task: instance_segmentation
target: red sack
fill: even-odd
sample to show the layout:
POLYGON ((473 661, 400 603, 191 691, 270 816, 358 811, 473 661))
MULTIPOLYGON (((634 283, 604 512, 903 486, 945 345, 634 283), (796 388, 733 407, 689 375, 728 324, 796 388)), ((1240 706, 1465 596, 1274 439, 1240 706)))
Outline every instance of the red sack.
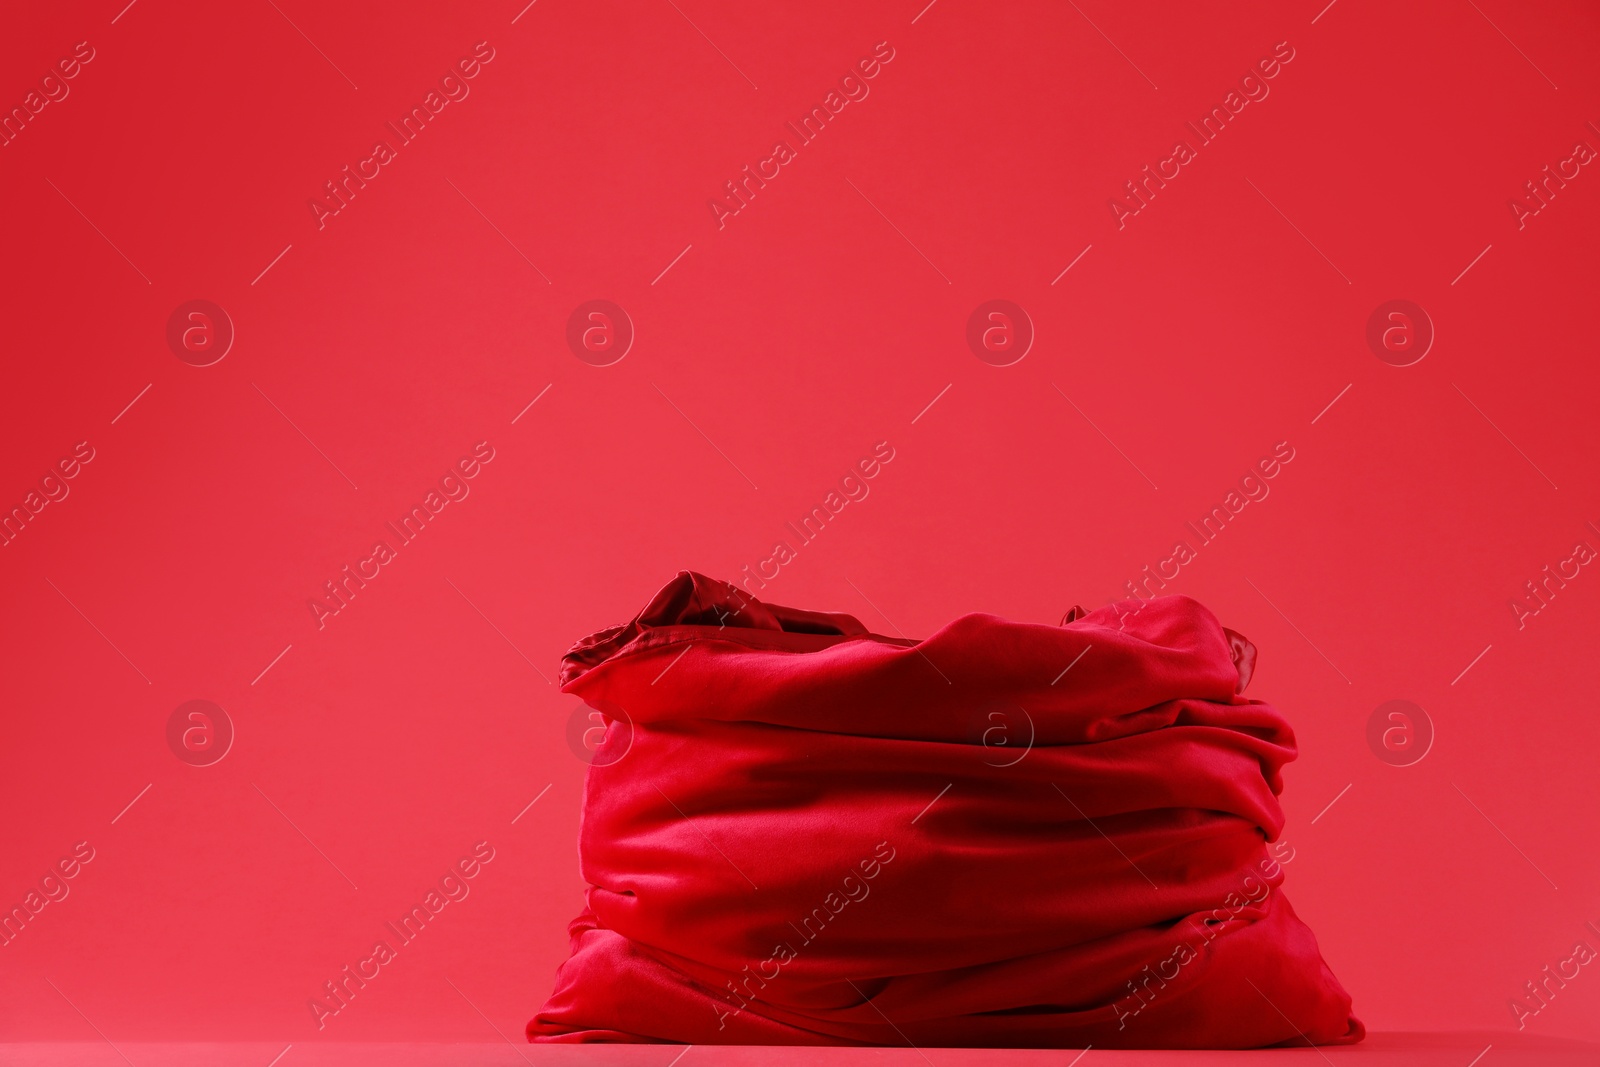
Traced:
POLYGON ((632 622, 583 639, 563 659, 562 688, 606 714, 607 732, 588 773, 579 848, 588 906, 570 926, 571 951, 548 1001, 527 1027, 529 1040, 1000 1047, 1254 1047, 1285 1043, 1355 1043, 1365 1034, 1344 991, 1279 888, 1291 850, 1267 850, 1282 828, 1280 768, 1297 754, 1290 725, 1273 706, 1241 697, 1256 650, 1191 598, 1169 597, 1070 613, 1059 627, 967 614, 921 642, 870 634, 854 617, 765 605, 728 584, 683 571, 632 622))

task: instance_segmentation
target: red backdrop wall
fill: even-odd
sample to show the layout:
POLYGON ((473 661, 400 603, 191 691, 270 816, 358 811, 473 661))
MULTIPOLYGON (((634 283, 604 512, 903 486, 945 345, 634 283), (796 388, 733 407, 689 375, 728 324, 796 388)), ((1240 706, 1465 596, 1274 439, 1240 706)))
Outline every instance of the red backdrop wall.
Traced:
MULTIPOLYGON (((574 844, 585 764, 567 740, 576 703, 549 684, 571 640, 629 616, 681 567, 730 578, 763 567, 774 602, 856 613, 877 631, 923 635, 968 610, 1043 621, 1120 596, 1151 567, 1261 648, 1253 692, 1287 710, 1304 748, 1288 779, 1289 892, 1372 1029, 1515 1027, 1508 1001, 1600 924, 1594 812, 1597 475, 1592 313, 1600 198, 1596 11, 1586 4, 1304 2, 1242 5, 733 3, 191 4, 108 2, 7 12, 0 53, 4 134, 6 387, 0 395, 4 697, 4 908, 44 901, 0 950, 7 1036, 93 1040, 86 1018, 112 1038, 471 1039, 516 1032, 547 993, 582 893, 574 844), (473 849, 493 855, 429 927, 321 1029, 307 1003, 473 849), (773 544, 881 441, 895 457, 817 539, 778 566, 773 544), (1204 544, 1193 529, 1274 448, 1294 456, 1204 544), (985 346, 968 346, 969 318, 990 299, 1015 304, 985 346), (589 300, 613 303, 617 311, 568 345, 569 318, 589 300), (436 490, 437 511, 409 543, 389 529, 436 490), (326 594, 346 566, 369 577, 341 603, 326 594), (809 142, 788 128, 817 107, 828 121, 809 142), (1370 719, 1391 700, 1412 702, 1408 720, 1370 719)), ((1600 981, 1583 970, 1523 1024, 1546 1035, 1600 1037, 1600 981)))

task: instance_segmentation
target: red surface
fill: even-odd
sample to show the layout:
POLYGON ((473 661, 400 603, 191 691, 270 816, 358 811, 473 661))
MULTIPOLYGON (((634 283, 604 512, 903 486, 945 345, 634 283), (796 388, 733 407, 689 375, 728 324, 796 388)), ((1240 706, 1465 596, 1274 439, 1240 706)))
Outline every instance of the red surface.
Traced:
POLYGON ((897 457, 821 536, 778 565, 772 599, 858 614, 877 631, 921 636, 968 610, 1045 623, 1125 593, 1282 441, 1296 454, 1162 590, 1201 599, 1261 649, 1251 693, 1288 710, 1303 752, 1286 784, 1287 891, 1374 1030, 1514 1029, 1511 1000, 1537 978, 1548 994, 1524 1005, 1524 1034, 1600 1038, 1600 977, 1549 978, 1600 923, 1594 811, 1596 584, 1573 545, 1599 546, 1591 312, 1600 193, 1574 142, 1600 147, 1595 10, 1579 3, 1135 5, 828 4, 786 11, 711 2, 441 6, 111 3, 8 10, 0 45, 0 103, 39 109, 0 153, 6 216, 0 501, 15 507, 82 441, 94 452, 0 551, 4 612, 3 900, 16 906, 82 841, 95 851, 0 956, 0 1028, 13 1039, 290 1041, 479 1040, 516 1032, 549 989, 582 895, 574 845, 585 764, 565 742, 573 702, 547 683, 572 639, 623 619, 679 568, 729 577, 774 558, 773 545, 883 439, 897 457), (882 42, 894 49, 869 86, 719 229, 709 203, 882 42), (1120 230, 1109 203, 1282 42, 1295 57, 1120 230), (319 1031, 307 1003, 427 893, 466 890, 319 1031), (464 88, 321 228, 307 203, 414 107, 464 88), (441 511, 321 627, 308 603, 438 487, 441 511), (173 310, 197 298, 225 308, 236 335, 221 361, 194 367, 167 346, 173 310), (187 765, 168 744, 173 711, 195 699, 225 708, 235 736, 220 763, 187 765), (1433 741, 1420 763, 1395 767, 1368 746, 1368 719, 1392 699, 1425 708, 1433 741), (567 348, 568 317, 592 299, 624 307, 634 334, 622 360, 567 348), (1367 345, 1368 317, 1393 299, 1424 307, 1436 334, 1423 359, 1367 345), (1027 310, 1032 346, 979 352, 967 348, 968 318, 991 299, 1027 310), (1510 606, 1547 564, 1570 575, 1536 613, 1510 606), (1546 166, 1571 174, 1534 213, 1508 206, 1546 166), (95 56, 62 83, 40 81, 84 40, 95 56), (484 40, 495 53, 469 81, 443 81, 484 40), (445 477, 483 441, 495 452, 470 480, 445 477), (470 880, 451 875, 482 841, 495 852, 470 880))
MULTIPOLYGON (((136 1064, 161 1064, 177 1067, 259 1067, 280 1055, 305 1067, 379 1063, 396 1067, 460 1067, 538 1062, 547 1067, 666 1067, 674 1063, 688 1067, 755 1067, 823 1064, 829 1067, 951 1067, 1056 1067, 1084 1054, 1083 1067, 1216 1067, 1245 1064, 1255 1067, 1309 1067, 1314 1064, 1367 1067, 1461 1067, 1478 1055, 1500 1067, 1586 1067, 1594 1062, 1600 1046, 1586 1042, 1521 1034, 1455 1032, 1370 1034, 1361 1044, 1320 1052, 1312 1049, 1222 1050, 1091 1050, 1087 1053, 1049 1049, 937 1049, 838 1047, 619 1045, 546 1045, 534 1050, 511 1048, 502 1040, 454 1043, 358 1043, 327 1041, 299 1043, 119 1043, 118 1049, 136 1064)), ((34 1043, 0 1047, 0 1057, 10 1055, 10 1062, 47 1067, 108 1067, 126 1062, 102 1041, 34 1043)))

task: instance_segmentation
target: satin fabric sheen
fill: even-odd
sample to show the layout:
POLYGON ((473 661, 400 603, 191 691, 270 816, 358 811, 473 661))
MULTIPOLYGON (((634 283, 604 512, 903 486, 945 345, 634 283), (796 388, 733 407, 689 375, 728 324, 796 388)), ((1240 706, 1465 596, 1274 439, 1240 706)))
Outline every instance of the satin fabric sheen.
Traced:
POLYGON ((581 640, 563 659, 562 688, 604 713, 605 737, 588 772, 578 850, 588 895, 549 999, 527 1026, 529 1040, 754 1044, 848 1044, 987 1047, 1246 1047, 1357 1042, 1365 1034, 1345 993, 1280 888, 1281 770, 1297 754, 1290 724, 1272 705, 1242 697, 1257 651, 1194 600, 1179 596, 1071 612, 1055 627, 971 613, 920 642, 872 634, 853 617, 767 605, 723 582, 683 571, 633 621, 581 640))

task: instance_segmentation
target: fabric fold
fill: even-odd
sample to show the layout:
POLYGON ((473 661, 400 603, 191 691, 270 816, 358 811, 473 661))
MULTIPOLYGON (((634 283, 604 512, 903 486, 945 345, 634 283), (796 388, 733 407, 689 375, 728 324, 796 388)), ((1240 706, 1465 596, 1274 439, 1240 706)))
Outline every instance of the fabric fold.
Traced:
POLYGON ((851 616, 768 605, 726 583, 683 571, 631 621, 579 641, 563 660, 562 687, 605 715, 606 735, 587 776, 579 851, 588 904, 569 929, 572 953, 527 1035, 541 1041, 1104 1047, 1239 1047, 1358 1041, 1363 1032, 1342 989, 1282 893, 1281 805, 1282 767, 1297 754, 1291 725, 1272 705, 1240 696, 1256 663, 1256 648, 1186 596, 1070 613, 1055 627, 966 614, 920 642, 874 634, 851 616))

